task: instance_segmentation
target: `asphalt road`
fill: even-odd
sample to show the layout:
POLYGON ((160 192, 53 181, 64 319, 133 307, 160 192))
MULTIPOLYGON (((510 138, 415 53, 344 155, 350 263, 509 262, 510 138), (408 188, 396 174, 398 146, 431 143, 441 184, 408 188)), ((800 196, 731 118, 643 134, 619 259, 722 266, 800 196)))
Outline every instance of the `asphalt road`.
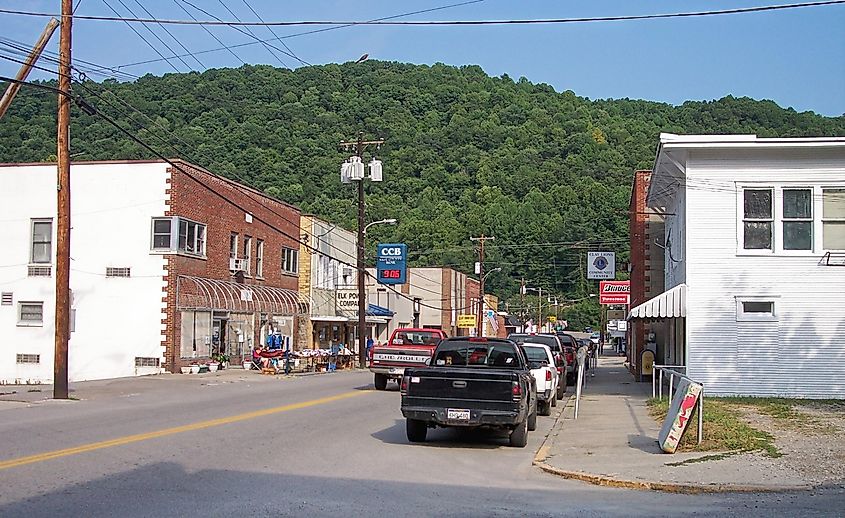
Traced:
POLYGON ((0 398, 0 516, 267 516, 354 516, 387 514, 394 516, 538 516, 577 515, 654 516, 686 514, 763 516, 800 515, 842 516, 845 502, 841 488, 804 493, 759 495, 753 494, 684 495, 603 488, 544 474, 530 464, 553 420, 541 417, 525 449, 510 448, 504 435, 435 430, 424 444, 407 444, 396 385, 390 384, 386 393, 372 390, 370 373, 352 372, 284 379, 229 370, 221 375, 156 377, 80 384, 73 394, 81 400, 26 405, 6 401, 15 395, 0 398))

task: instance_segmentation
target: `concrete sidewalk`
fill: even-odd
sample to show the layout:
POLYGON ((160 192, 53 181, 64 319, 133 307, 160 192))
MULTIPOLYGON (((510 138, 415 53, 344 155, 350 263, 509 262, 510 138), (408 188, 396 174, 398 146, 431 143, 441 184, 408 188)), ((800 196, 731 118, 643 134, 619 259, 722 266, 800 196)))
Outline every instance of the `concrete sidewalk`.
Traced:
POLYGON ((558 414, 556 423, 535 459, 535 464, 548 472, 601 485, 682 492, 765 491, 807 489, 806 482, 794 474, 775 469, 772 460, 757 454, 737 454, 718 459, 709 458, 718 452, 664 454, 656 442, 661 425, 648 413, 647 401, 651 394, 651 383, 637 383, 623 365, 624 358, 611 356, 600 357, 594 377, 587 375, 587 384, 583 389, 578 418, 574 419, 575 395, 558 414))

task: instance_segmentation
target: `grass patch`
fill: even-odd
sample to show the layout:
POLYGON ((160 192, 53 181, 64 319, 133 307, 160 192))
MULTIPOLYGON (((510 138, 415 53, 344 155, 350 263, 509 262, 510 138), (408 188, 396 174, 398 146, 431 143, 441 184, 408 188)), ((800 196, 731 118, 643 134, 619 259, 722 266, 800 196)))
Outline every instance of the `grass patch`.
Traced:
MULTIPOLYGON (((697 429, 697 415, 694 413, 679 446, 679 451, 760 451, 772 458, 783 456, 774 444, 774 437, 770 434, 752 427, 746 421, 742 419, 735 406, 728 402, 712 398, 707 398, 704 405, 703 434, 704 438, 701 444, 698 444, 697 429)), ((668 411, 669 401, 652 398, 647 402, 653 416, 660 421, 664 420, 668 411)))

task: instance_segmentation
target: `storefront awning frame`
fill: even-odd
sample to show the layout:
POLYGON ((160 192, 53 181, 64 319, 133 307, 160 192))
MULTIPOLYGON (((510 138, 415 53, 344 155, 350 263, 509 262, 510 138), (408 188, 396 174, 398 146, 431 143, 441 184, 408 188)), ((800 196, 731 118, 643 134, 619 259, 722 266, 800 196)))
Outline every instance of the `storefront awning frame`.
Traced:
POLYGON ((307 315, 310 311, 311 301, 309 297, 294 290, 264 285, 245 284, 224 280, 180 275, 177 279, 177 310, 188 310, 226 311, 238 313, 261 313, 290 316, 307 315))

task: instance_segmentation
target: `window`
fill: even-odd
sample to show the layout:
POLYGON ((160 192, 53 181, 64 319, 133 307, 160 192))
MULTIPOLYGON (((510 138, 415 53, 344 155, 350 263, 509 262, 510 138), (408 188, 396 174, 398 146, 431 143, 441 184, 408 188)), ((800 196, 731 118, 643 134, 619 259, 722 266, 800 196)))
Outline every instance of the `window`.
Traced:
POLYGON ((743 225, 744 229, 743 242, 743 248, 752 250, 763 249, 773 249, 772 242, 773 211, 772 196, 772 189, 743 189, 743 204, 744 208, 743 225))
POLYGON ((263 263, 264 245, 264 241, 259 239, 257 242, 256 253, 256 277, 263 277, 263 263))
POLYGON ((19 305, 18 325, 23 326, 41 326, 43 323, 43 302, 20 302, 19 305))
POLYGON ((18 353, 16 356, 16 364, 40 364, 40 354, 25 354, 18 353))
POLYGON ((52 260, 52 219, 33 219, 31 223, 32 236, 31 245, 31 253, 30 262, 37 264, 51 264, 52 260))
POLYGON ((205 256, 206 248, 206 225, 182 218, 176 217, 153 218, 152 229, 152 250, 157 251, 177 251, 192 255, 205 256))
POLYGON ((238 233, 230 233, 230 259, 237 259, 238 257, 237 253, 238 249, 238 233))
POLYGON ((282 248, 282 269, 283 273, 287 273, 296 274, 298 271, 298 250, 286 248, 282 248))
POLYGON ((251 258, 252 238, 249 236, 245 236, 244 241, 243 253, 244 263, 244 273, 248 275, 250 273, 251 263, 251 258))
POLYGON ((106 277, 123 277, 127 278, 131 276, 131 272, 129 267, 106 267, 106 277))
POLYGON ((776 303, 777 297, 763 296, 746 296, 742 297, 736 297, 736 321, 777 321, 777 307, 776 303))
POLYGON ((839 189, 823 189, 822 194, 822 228, 823 248, 826 250, 845 250, 845 188, 839 189))
POLYGON ((782 194, 782 234, 784 250, 813 250, 813 230, 812 189, 783 189, 782 194))

